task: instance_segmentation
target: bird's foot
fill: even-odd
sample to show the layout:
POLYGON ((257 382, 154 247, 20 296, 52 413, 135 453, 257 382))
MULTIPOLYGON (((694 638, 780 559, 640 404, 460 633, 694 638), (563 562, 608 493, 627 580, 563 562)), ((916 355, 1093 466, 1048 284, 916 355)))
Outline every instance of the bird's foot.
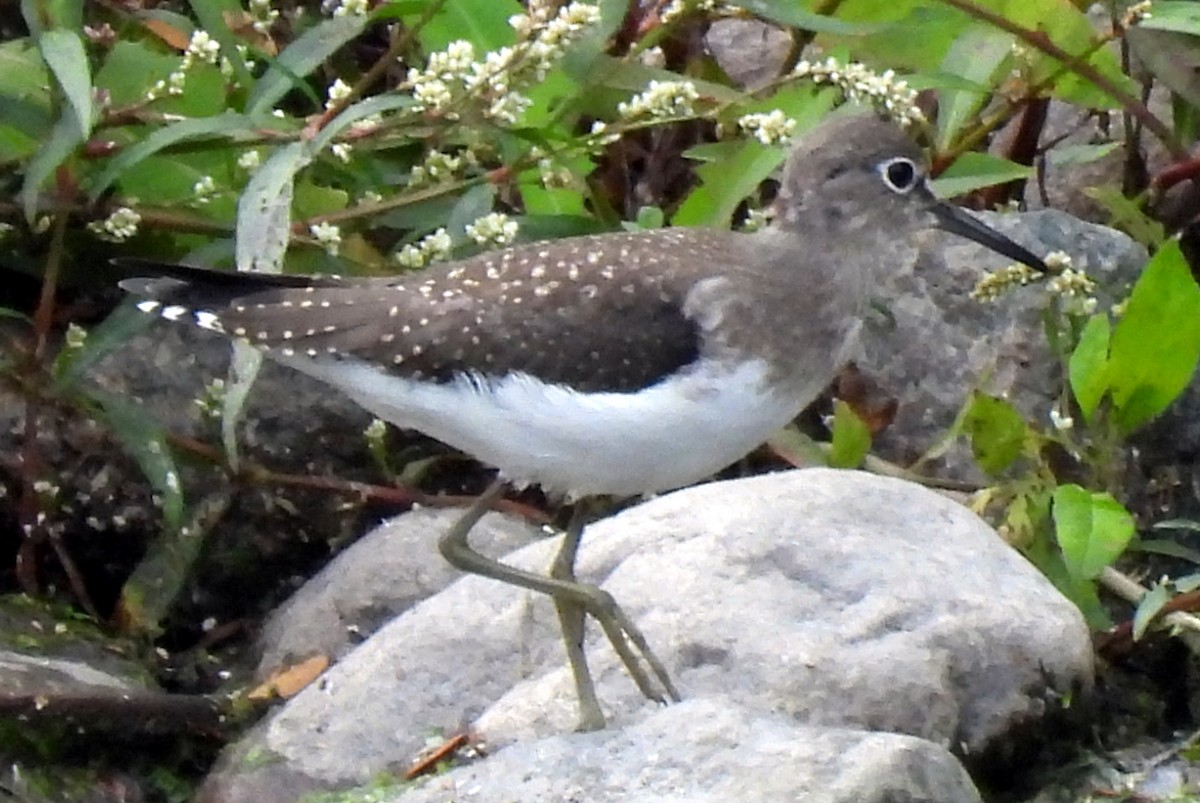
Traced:
POLYGON ((649 699, 662 704, 681 701, 681 697, 662 662, 654 652, 641 630, 617 603, 613 596, 602 588, 580 583, 579 587, 584 599, 582 606, 601 626, 614 650, 639 689, 649 699))

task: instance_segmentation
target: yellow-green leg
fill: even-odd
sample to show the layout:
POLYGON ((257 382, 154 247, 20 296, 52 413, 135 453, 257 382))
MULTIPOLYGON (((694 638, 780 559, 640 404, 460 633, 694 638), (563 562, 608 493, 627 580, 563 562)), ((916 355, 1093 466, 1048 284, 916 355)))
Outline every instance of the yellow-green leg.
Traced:
POLYGON ((662 663, 652 651, 642 633, 607 592, 594 585, 577 582, 574 573, 574 563, 587 514, 582 508, 576 510, 548 577, 507 565, 483 555, 470 546, 468 533, 501 494, 503 482, 497 479, 439 540, 439 549, 446 560, 459 569, 548 595, 554 601, 562 628, 565 647, 576 685, 580 709, 580 730, 602 729, 605 722, 595 691, 583 646, 586 615, 590 614, 597 620, 637 686, 650 699, 659 702, 678 701, 680 697, 662 663), (649 667, 657 686, 641 663, 643 659, 649 667))

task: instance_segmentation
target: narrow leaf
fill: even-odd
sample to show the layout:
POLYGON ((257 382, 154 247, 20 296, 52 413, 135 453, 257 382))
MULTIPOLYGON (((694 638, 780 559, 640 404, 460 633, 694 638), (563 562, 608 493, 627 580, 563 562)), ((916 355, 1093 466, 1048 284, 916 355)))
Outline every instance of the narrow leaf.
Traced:
POLYGON ((189 5, 200 24, 199 27, 215 39, 220 46, 221 56, 229 61, 240 86, 249 87, 254 85, 254 80, 238 48, 241 43, 229 28, 223 12, 240 10, 240 3, 232 2, 228 0, 190 0, 189 5))
POLYGON ((183 120, 154 131, 142 140, 121 151, 92 182, 89 195, 93 200, 100 196, 108 187, 130 167, 167 148, 185 141, 202 141, 207 139, 236 138, 243 134, 248 136, 254 132, 247 117, 228 111, 218 116, 183 120))
POLYGON ((228 492, 220 491, 196 505, 193 514, 184 526, 169 530, 150 544, 149 549, 122 587, 117 606, 116 618, 125 632, 155 636, 161 629, 161 622, 173 607, 193 576, 192 568, 206 542, 205 536, 228 508, 230 500, 228 492))
POLYGON ((281 53, 264 76, 257 81, 246 106, 247 114, 253 117, 266 113, 296 84, 297 78, 307 76, 337 50, 360 34, 370 20, 369 16, 350 14, 323 20, 300 36, 281 53))
POLYGON ((415 100, 409 95, 401 93, 391 93, 392 94, 377 95, 351 105, 340 113, 312 139, 310 149, 313 154, 322 150, 339 134, 353 123, 370 116, 415 105, 415 100))
POLYGON ((1163 539, 1144 539, 1138 541, 1132 548, 1140 552, 1164 555, 1181 559, 1200 565, 1200 551, 1171 540, 1163 539))
POLYGON ((1146 593, 1139 602, 1135 611, 1132 623, 1132 633, 1134 640, 1140 640, 1145 634, 1149 626, 1171 598, 1170 592, 1166 584, 1159 583, 1146 593))
POLYGON ((82 141, 78 127, 74 119, 68 115, 63 115, 55 124, 47 141, 30 160, 25 170, 25 180, 17 196, 22 205, 26 221, 32 225, 38 210, 38 201, 42 186, 48 177, 73 154, 82 141))
POLYGON ((93 114, 91 72, 84 47, 79 37, 74 31, 58 28, 47 32, 38 39, 38 45, 44 60, 54 76, 72 112, 72 119, 77 127, 76 134, 80 141, 86 139, 91 133, 93 114))
POLYGON ((935 180, 931 182, 934 192, 941 197, 954 197, 978 189, 1015 180, 1024 180, 1033 177, 1033 168, 1015 163, 1008 160, 985 153, 970 152, 962 155, 935 180))

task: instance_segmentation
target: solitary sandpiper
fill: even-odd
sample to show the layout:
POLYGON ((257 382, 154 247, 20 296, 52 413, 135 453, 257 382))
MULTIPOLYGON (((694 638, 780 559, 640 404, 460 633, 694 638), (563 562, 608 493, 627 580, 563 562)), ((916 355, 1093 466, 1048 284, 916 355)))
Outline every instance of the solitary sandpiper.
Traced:
POLYGON ((472 550, 467 534, 507 484, 533 484, 571 499, 602 495, 628 496, 668 490, 707 478, 757 447, 814 400, 853 354, 862 311, 883 276, 897 268, 897 251, 917 230, 938 225, 1038 269, 1044 266, 1036 256, 957 208, 936 199, 929 189, 919 149, 896 126, 870 115, 842 115, 815 129, 796 146, 783 171, 771 225, 755 233, 680 228, 586 236, 514 247, 396 277, 355 279, 222 272, 156 263, 133 263, 150 277, 122 281, 122 288, 145 298, 139 307, 248 341, 278 361, 338 388, 375 415, 398 426, 420 430, 499 469, 499 479, 438 543, 447 560, 462 569, 550 595, 556 605, 579 698, 582 729, 605 724, 583 650, 585 617, 594 616, 642 692, 656 700, 679 699, 674 685, 639 630, 605 591, 574 579, 574 562, 586 515, 577 512, 548 575, 518 570, 472 550))

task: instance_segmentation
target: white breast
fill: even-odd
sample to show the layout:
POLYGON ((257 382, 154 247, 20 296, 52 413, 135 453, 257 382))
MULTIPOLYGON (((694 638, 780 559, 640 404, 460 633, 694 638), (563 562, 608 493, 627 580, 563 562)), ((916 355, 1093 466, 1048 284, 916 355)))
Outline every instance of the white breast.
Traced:
POLYGON ((288 365, 347 391, 354 400, 381 418, 402 427, 416 429, 498 468, 505 478, 517 484, 535 483, 550 492, 576 496, 603 494, 626 496, 665 490, 699 481, 739 459, 791 420, 823 388, 824 378, 798 393, 794 385, 786 395, 772 392, 765 386, 766 366, 761 360, 737 365, 707 362, 637 393, 583 393, 545 383, 524 373, 491 380, 464 376, 447 384, 431 384, 393 377, 365 363, 285 360, 288 365))

